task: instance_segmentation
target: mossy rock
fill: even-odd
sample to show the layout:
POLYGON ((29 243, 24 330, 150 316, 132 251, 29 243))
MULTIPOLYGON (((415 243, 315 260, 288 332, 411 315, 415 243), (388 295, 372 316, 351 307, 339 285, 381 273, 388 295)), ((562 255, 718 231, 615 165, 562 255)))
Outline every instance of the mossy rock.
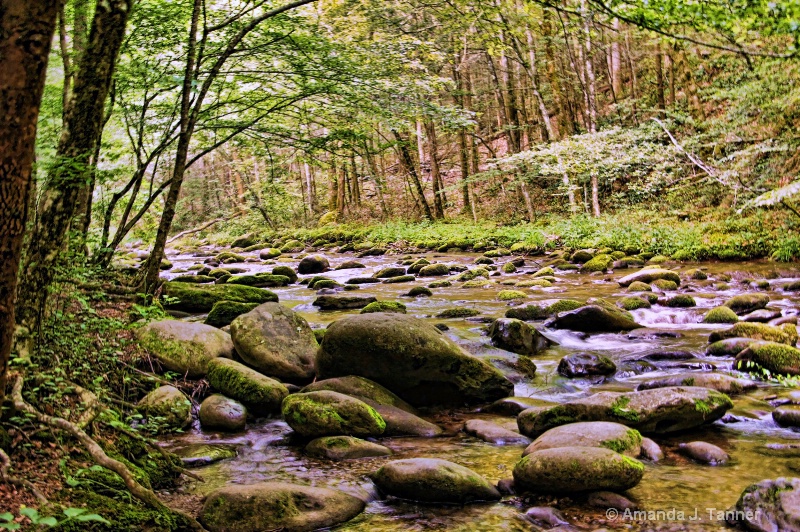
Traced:
POLYGON ((749 346, 752 342, 757 341, 747 338, 728 338, 710 344, 706 349, 706 354, 710 356, 715 356, 719 357, 726 356, 734 357, 749 346))
POLYGON ((324 337, 326 330, 327 329, 314 329, 313 332, 315 338, 317 342, 317 343, 321 343, 324 337))
POLYGON ((226 280, 226 284, 233 284, 249 286, 261 288, 270 287, 280 287, 288 285, 291 282, 289 278, 285 276, 266 274, 258 274, 256 275, 251 275, 231 276, 226 280))
POLYGON ((280 251, 283 253, 297 253, 302 251, 306 247, 303 243, 298 240, 290 240, 280 247, 280 251))
POLYGON ((293 531, 307 531, 330 528, 350 520, 362 512, 366 503, 358 498, 340 491, 322 487, 314 487, 278 482, 265 482, 260 484, 240 485, 228 485, 209 494, 200 513, 200 521, 209 532, 249 532, 278 530, 293 531))
POLYGON ((715 331, 709 335, 709 342, 712 343, 729 338, 734 338, 738 337, 782 343, 793 346, 796 344, 798 337, 796 326, 792 324, 784 324, 777 327, 762 323, 748 322, 739 322, 729 329, 722 331, 715 331))
POLYGON ((782 288, 786 291, 794 292, 795 291, 800 291, 800 281, 796 281, 783 286, 785 287, 782 288))
POLYGON ((625 256, 615 260, 612 266, 614 268, 620 268, 622 269, 627 268, 631 268, 644 266, 644 261, 639 258, 635 257, 629 257, 625 256))
POLYGON ((527 296, 525 293, 517 290, 501 290, 497 295, 497 299, 501 301, 508 301, 521 299, 525 299, 527 296))
POLYGON ((465 271, 460 274, 455 279, 460 282, 466 282, 471 281, 479 277, 483 277, 488 279, 489 275, 489 271, 485 268, 477 268, 465 271))
POLYGON ((445 460, 428 458, 413 458, 388 462, 371 477, 381 491, 389 495, 403 499, 432 503, 462 504, 479 501, 491 501, 500 500, 501 494, 484 477, 465 467, 445 460))
POLYGON ((652 257, 648 260, 649 265, 650 264, 662 264, 669 261, 670 259, 669 257, 662 255, 657 255, 652 257))
POLYGON ((639 281, 635 281, 628 286, 628 292, 650 292, 652 289, 650 285, 646 283, 639 281))
POLYGON ((501 268, 502 272, 510 274, 513 273, 517 271, 517 267, 511 262, 509 262, 504 264, 501 268))
POLYGON ((570 260, 575 263, 586 263, 590 261, 594 258, 595 254, 592 250, 578 250, 571 255, 570 260))
POLYGON ((173 453, 180 458, 185 467, 200 467, 212 464, 226 459, 235 458, 238 454, 235 445, 194 443, 171 449, 173 453))
POLYGON ((695 269, 690 269, 685 272, 686 276, 693 280, 707 280, 708 278, 707 274, 698 268, 693 268, 695 269))
POLYGON ((637 310, 643 308, 651 308, 650 302, 640 297, 624 297, 617 302, 618 306, 622 308, 627 311, 637 310))
POLYGON ((728 395, 737 395, 755 389, 757 386, 754 381, 739 379, 726 374, 716 373, 686 373, 684 374, 650 380, 641 383, 637 386, 636 390, 643 390, 661 388, 676 386, 696 386, 715 390, 728 395))
POLYGON ((739 318, 733 310, 726 306, 719 306, 712 309, 704 316, 703 321, 704 323, 715 324, 724 324, 735 323, 739 321, 739 318))
POLYGON ((191 378, 200 378, 205 376, 209 362, 217 357, 232 358, 234 345, 229 334, 209 325, 172 320, 164 320, 149 323, 134 332, 140 344, 157 358, 167 369, 186 375, 191 378))
POLYGON ((371 303, 378 301, 374 296, 342 296, 322 295, 315 299, 312 305, 320 308, 320 310, 333 310, 356 309, 360 309, 365 307, 371 303))
POLYGON ((526 321, 541 320, 546 318, 550 315, 545 308, 537 305, 528 305, 524 306, 514 307, 507 310, 505 314, 505 318, 516 319, 526 321))
POLYGON ((352 269, 365 269, 366 267, 364 264, 356 261, 345 261, 345 262, 336 267, 335 270, 352 269))
POLYGON ((693 297, 687 294, 679 294, 670 298, 665 301, 665 306, 673 308, 685 308, 697 306, 693 297))
POLYGON ((623 251, 621 251, 617 250, 619 251, 614 251, 610 253, 610 255, 614 260, 618 260, 624 258, 627 254, 623 251))
POLYGON ((561 312, 566 312, 574 310, 582 307, 586 304, 573 299, 561 299, 546 307, 546 311, 548 315, 555 315, 561 312))
POLYGON ((277 266, 272 269, 272 275, 280 276, 284 276, 289 278, 289 284, 293 284, 297 282, 298 278, 298 275, 295 270, 288 266, 283 265, 281 266, 277 266))
POLYGON ((554 276, 555 272, 552 267, 545 267, 536 271, 532 276, 533 277, 554 276))
POLYGON ((476 316, 481 313, 480 310, 462 307, 454 307, 441 311, 434 317, 446 319, 451 318, 463 318, 476 316))
POLYGON ((363 401, 375 408, 378 405, 392 406, 413 414, 415 410, 411 405, 386 388, 375 382, 365 378, 353 375, 318 380, 301 389, 301 393, 325 390, 332 391, 347 395, 363 401))
POLYGON ((265 289, 233 284, 199 285, 183 283, 167 282, 164 286, 164 295, 168 298, 164 304, 166 309, 190 312, 207 312, 211 310, 214 304, 220 301, 229 301, 243 303, 255 303, 278 302, 278 296, 274 293, 265 289))
POLYGON ((724 305, 730 308, 736 313, 740 315, 749 313, 753 311, 765 308, 770 301, 770 297, 768 295, 759 293, 749 293, 735 296, 725 301, 724 305))
POLYGON ((314 438, 323 436, 348 435, 366 437, 376 437, 382 435, 386 427, 385 420, 371 407, 361 400, 333 391, 322 390, 312 392, 293 394, 284 399, 282 407, 283 418, 292 429, 302 436, 314 438))
POLYGON ((263 260, 270 260, 278 257, 283 253, 279 249, 273 248, 263 248, 259 253, 259 257, 263 260))
MULTIPOLYGON (((158 510, 149 508, 134 498, 130 497, 123 501, 115 498, 79 488, 73 488, 68 491, 68 506, 77 507, 86 510, 85 514, 97 514, 107 520, 108 524, 92 521, 90 529, 88 523, 76 520, 68 521, 58 526, 59 532, 84 532, 88 530, 95 532, 140 532, 144 530, 177 532, 190 529, 190 525, 185 516, 172 511, 166 506, 158 510)), ((123 485, 120 490, 127 490, 123 485)))
POLYGON ((309 289, 316 290, 317 288, 316 284, 324 281, 337 282, 328 277, 322 276, 315 276, 308 280, 307 286, 309 289))
POLYGON ((345 283, 349 285, 372 284, 381 283, 380 279, 378 279, 371 277, 355 277, 347 280, 345 283))
POLYGON ((314 283, 313 288, 315 290, 335 289, 344 287, 341 284, 334 280, 330 279, 322 279, 314 283))
POLYGON ((445 288, 450 287, 452 286, 452 282, 447 280, 441 280, 439 281, 435 281, 429 284, 428 283, 428 288, 445 288))
POLYGON ((594 304, 588 304, 572 311, 558 313, 550 326, 557 328, 570 329, 585 332, 613 332, 628 331, 642 327, 631 318, 630 314, 614 306, 602 301, 595 301, 594 304))
POLYGON ((604 448, 634 458, 639 457, 641 453, 642 435, 637 431, 617 422, 578 422, 560 426, 551 429, 543 433, 524 450, 523 456, 542 450, 569 447, 589 447, 604 448))
POLYGON ((374 278, 379 279, 385 279, 394 277, 398 277, 406 275, 406 269, 401 267, 388 267, 380 270, 373 275, 374 278))
POLYGON ((510 250, 503 248, 497 248, 497 249, 486 251, 483 255, 488 258, 497 258, 510 255, 510 250))
POLYGON ((361 314, 380 312, 400 313, 405 314, 407 310, 406 306, 401 303, 392 301, 376 301, 369 304, 360 311, 361 314))
POLYGON ((544 287, 542 288, 552 287, 552 283, 545 279, 532 279, 530 280, 522 281, 515 283, 515 286, 520 287, 544 287))
POLYGON ((422 277, 435 276, 444 276, 449 275, 450 269, 447 264, 430 264, 419 268, 418 275, 422 277))
POLYGON ((631 283, 638 282, 647 284, 651 284, 658 280, 672 281, 676 286, 679 286, 681 281, 679 276, 675 271, 659 268, 646 268, 625 276, 618 280, 619 285, 623 287, 630 287, 631 283))
POLYGON ((584 377, 590 377, 598 375, 605 376, 616 374, 617 367, 611 359, 605 356, 594 353, 573 353, 562 358, 558 365, 557 371, 559 374, 569 378, 584 377))
POLYGON ((172 279, 173 282, 179 282, 200 284, 205 283, 212 283, 217 279, 211 276, 205 275, 180 275, 172 279))
POLYGON ((305 453, 310 456, 318 458, 336 461, 378 457, 389 456, 393 454, 391 450, 381 445, 350 436, 328 436, 312 440, 305 448, 305 453))
POLYGON ((742 371, 754 371, 759 367, 766 369, 774 375, 800 375, 800 350, 787 344, 765 341, 752 342, 737 355, 734 367, 742 371), (748 367, 748 361, 757 367, 748 367))
POLYGON ((244 404, 250 412, 256 415, 263 416, 279 412, 283 400, 289 393, 287 389, 283 384, 233 360, 223 359, 217 359, 210 362, 208 368, 207 378, 212 388, 227 396, 244 404))
POLYGON ((489 335, 493 345, 502 349, 516 353, 529 356, 534 356, 541 352, 553 344, 536 329, 519 319, 501 318, 494 321, 489 330, 489 335))
POLYGON ((658 279, 651 282, 651 287, 655 287, 664 292, 677 290, 679 285, 671 280, 662 279, 658 279))
POLYGON ((405 295, 409 297, 429 297, 433 295, 433 292, 429 288, 422 286, 418 286, 413 288, 405 295))
POLYGON ((462 284, 461 288, 471 289, 472 288, 481 288, 488 287, 494 284, 494 281, 486 279, 474 279, 474 280, 466 282, 462 284))
POLYGON ((246 425, 247 413, 246 407, 241 403, 235 400, 220 394, 212 394, 204 399, 200 406, 199 413, 200 426, 205 430, 219 430, 229 432, 238 432, 244 430, 246 425))
POLYGON ((214 258, 220 263, 228 264, 233 263, 238 263, 245 262, 246 258, 242 255, 237 254, 232 252, 222 252, 214 258))
POLYGON ((160 270, 169 270, 173 268, 173 263, 167 259, 162 259, 161 263, 160 264, 160 270))
POLYGON ((604 272, 611 266, 613 259, 610 255, 604 254, 600 254, 595 256, 581 267, 581 272, 604 272))
POLYGON ((411 282, 415 281, 416 277, 412 275, 405 275, 401 276, 385 279, 382 284, 391 284, 411 282))
POLYGON ((491 258, 485 257, 478 257, 474 262, 479 265, 490 265, 494 264, 494 262, 491 258))
POLYGON ((137 410, 147 417, 156 417, 161 418, 159 426, 165 430, 186 428, 192 421, 192 403, 181 391, 171 385, 163 385, 149 393, 137 403, 137 410))
POLYGON ((533 492, 570 494, 604 490, 619 492, 632 488, 640 482, 644 473, 644 465, 637 460, 605 448, 583 447, 572 446, 536 451, 522 458, 515 466, 513 472, 515 489, 521 492, 533 492))

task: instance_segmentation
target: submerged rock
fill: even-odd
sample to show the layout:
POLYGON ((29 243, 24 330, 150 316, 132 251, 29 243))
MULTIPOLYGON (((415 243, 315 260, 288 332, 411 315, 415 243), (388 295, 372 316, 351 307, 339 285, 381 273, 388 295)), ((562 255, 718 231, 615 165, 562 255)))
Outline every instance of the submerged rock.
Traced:
POLYGON ((198 443, 200 444, 190 444, 173 449, 170 451, 180 458, 184 466, 189 467, 199 467, 209 465, 225 459, 236 457, 238 454, 235 447, 230 445, 212 444, 198 443))
POLYGON ((375 313, 349 316, 332 323, 328 328, 316 360, 320 378, 357 375, 368 378, 384 386, 415 406, 442 404, 470 404, 488 402, 510 395, 514 385, 496 369, 483 361, 470 355, 433 326, 419 319, 403 314, 375 313))
POLYGON ((290 395, 283 400, 282 413, 287 424, 300 435, 313 438, 331 435, 347 435, 373 437, 383 435, 386 426, 385 421, 372 407, 362 401, 337 392, 324 390, 290 395))
POLYGON ((211 532, 266 532, 275 530, 298 531, 308 531, 332 527, 350 520, 364 510, 365 504, 361 499, 339 491, 321 487, 313 487, 277 482, 267 482, 253 485, 229 485, 213 492, 207 496, 200 514, 200 521, 211 532))
POLYGON ((687 373, 679 375, 650 380, 641 383, 637 386, 637 390, 643 390, 679 386, 694 386, 712 389, 730 395, 737 395, 756 388, 757 384, 753 381, 738 379, 729 375, 718 373, 687 373))
POLYGON ((543 410, 527 410, 520 413, 518 417, 520 432, 529 436, 536 436, 554 427, 581 421, 609 421, 624 424, 645 433, 669 433, 692 428, 719 420, 733 405, 729 398, 723 394, 709 389, 689 386, 663 388, 626 393, 601 392, 589 397, 575 400, 543 410))
POLYGON ((290 382, 308 382, 314 377, 315 371, 314 364, 316 351, 318 346, 314 334, 305 319, 291 310, 276 303, 266 303, 236 318, 231 325, 231 335, 237 351, 244 361, 266 375, 290 382))
POLYGON ((520 434, 489 421, 477 419, 473 419, 466 422, 464 428, 464 432, 492 444, 499 445, 526 445, 530 443, 530 439, 520 434))
POLYGON ((489 335, 493 345, 503 349, 524 355, 532 356, 549 347, 552 343, 540 333, 537 329, 518 319, 501 318, 494 321, 489 330, 489 335))
POLYGON ((315 439, 308 443, 305 449, 306 454, 314 457, 337 461, 385 456, 389 456, 393 454, 391 450, 381 445, 350 436, 328 436, 315 439))
POLYGON ((573 447, 547 449, 533 452, 522 458, 515 466, 513 472, 515 488, 520 491, 567 494, 601 490, 624 491, 637 485, 641 480, 645 469, 641 462, 608 449, 589 447, 573 447))
POLYGON ((445 460, 425 458, 415 458, 389 462, 378 470, 373 476, 374 481, 381 491, 389 495, 404 499, 434 503, 449 503, 462 504, 479 501, 488 501, 499 500, 501 496, 497 489, 480 475, 465 467, 445 460))
POLYGON ((440 427, 423 419, 412 413, 395 406, 376 403, 368 399, 363 400, 371 406, 379 413, 386 423, 386 427, 383 435, 388 437, 395 436, 413 436, 429 438, 441 435, 443 431, 440 427))
POLYGON ((628 315, 619 309, 598 305, 587 305, 572 311, 559 313, 549 324, 558 329, 567 329, 585 332, 616 332, 633 330, 641 327, 628 315))
POLYGON ((729 525, 741 525, 750 530, 761 532, 775 532, 800 530, 800 478, 779 478, 772 480, 765 480, 751 485, 744 490, 735 506, 736 513, 728 518, 729 525))
POLYGON ((234 345, 229 334, 209 325, 175 320, 163 320, 149 323, 134 331, 140 344, 156 357, 167 369, 186 375, 191 378, 200 378, 206 375, 209 361, 219 357, 233 358, 234 345))
POLYGON ((605 448, 632 457, 638 457, 641 453, 642 438, 639 432, 619 423, 607 422, 576 422, 550 429, 542 434, 524 450, 523 456, 542 450, 566 447, 594 447, 605 448))
POLYGON ((800 405, 790 404, 792 405, 784 405, 777 408, 772 412, 772 419, 779 425, 785 427, 800 427, 800 405))
POLYGON ((706 442, 698 441, 679 444, 679 449, 681 453, 698 462, 711 465, 723 465, 730 460, 730 456, 723 450, 717 446, 706 442))

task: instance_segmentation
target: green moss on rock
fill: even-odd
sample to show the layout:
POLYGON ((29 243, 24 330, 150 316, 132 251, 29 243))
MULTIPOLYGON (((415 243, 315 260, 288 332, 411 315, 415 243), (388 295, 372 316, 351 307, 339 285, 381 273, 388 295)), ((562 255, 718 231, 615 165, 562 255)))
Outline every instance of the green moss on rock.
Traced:
POLYGON ((726 306, 719 306, 710 310, 705 316, 703 320, 704 323, 715 324, 722 324, 735 323, 739 321, 738 317, 733 310, 726 306))
POLYGON ((378 312, 389 312, 406 314, 407 310, 405 305, 401 303, 392 301, 376 301, 369 304, 360 311, 362 314, 378 312))

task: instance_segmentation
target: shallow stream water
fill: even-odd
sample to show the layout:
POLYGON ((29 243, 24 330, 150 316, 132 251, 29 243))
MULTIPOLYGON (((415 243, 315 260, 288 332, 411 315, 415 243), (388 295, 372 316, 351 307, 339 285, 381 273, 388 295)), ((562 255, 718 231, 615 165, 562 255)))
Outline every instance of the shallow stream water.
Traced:
MULTIPOLYGON (((208 433, 196 426, 186 433, 164 441, 167 447, 199 442, 237 444, 239 456, 195 470, 206 481, 187 484, 185 492, 202 495, 228 483, 248 484, 268 480, 295 482, 338 488, 372 500, 363 514, 337 529, 376 532, 395 530, 535 530, 522 516, 527 507, 554 504, 578 529, 691 530, 722 530, 726 528, 713 511, 729 510, 746 486, 764 479, 798 475, 799 458, 771 456, 764 449, 766 443, 800 443, 800 434, 778 426, 772 421, 770 400, 789 392, 786 388, 762 383, 757 390, 734 398, 736 422, 719 422, 687 433, 655 438, 667 455, 658 463, 645 462, 646 471, 642 482, 626 494, 644 510, 664 511, 653 520, 607 519, 605 510, 590 508, 577 499, 505 497, 500 503, 448 507, 378 500, 367 475, 389 460, 414 457, 444 458, 469 467, 494 482, 511 477, 511 471, 521 455, 522 446, 495 446, 464 434, 461 430, 464 421, 478 416, 514 429, 515 418, 480 413, 475 409, 425 413, 424 417, 446 429, 443 438, 385 438, 379 442, 395 451, 393 457, 335 462, 306 458, 286 424, 277 418, 250 422, 244 434, 208 433), (691 462, 675 452, 681 442, 702 440, 722 447, 733 458, 728 465, 715 467, 691 462)), ((586 337, 573 331, 541 329, 560 344, 533 358, 538 368, 534 379, 513 375, 516 395, 563 402, 602 390, 631 391, 642 381, 674 374, 714 369, 730 373, 730 360, 704 356, 709 332, 728 327, 699 324, 705 311, 740 293, 758 291, 770 294, 772 306, 791 316, 798 311, 800 299, 781 287, 800 275, 797 267, 768 262, 667 264, 678 271, 703 267, 710 280, 685 282, 678 292, 691 293, 698 305, 693 308, 670 308, 658 305, 633 312, 636 321, 646 327, 677 335, 597 334, 586 337), (638 375, 622 371, 612 378, 568 379, 555 373, 559 360, 565 355, 578 352, 596 352, 610 357, 618 366, 656 348, 690 351, 696 359, 656 363, 659 370, 638 375), (713 285, 723 273, 733 277, 727 290, 716 290, 713 285), (754 289, 746 280, 770 280, 769 290, 754 289)), ((451 287, 434 289, 433 297, 410 298, 402 296, 413 286, 425 285, 440 278, 418 278, 415 282, 392 284, 367 284, 347 295, 374 295, 380 300, 403 301, 411 315, 450 326, 446 334, 476 356, 501 359, 509 354, 491 346, 481 319, 502 317, 511 304, 496 300, 499 290, 515 287, 500 282, 525 280, 545 262, 547 257, 526 257, 525 265, 513 274, 494 275, 485 287, 465 289, 455 281, 451 287), (443 309, 462 305, 481 311, 477 318, 444 320, 432 317, 443 309)), ((525 288, 526 304, 551 302, 556 299, 602 297, 612 301, 627 295, 615 280, 635 270, 619 270, 610 274, 557 273, 552 288, 525 288)), ((317 294, 303 285, 274 289, 283 304, 301 314, 314 328, 323 327, 336 319, 359 310, 322 312, 311 305, 317 294)), ((397 265, 402 254, 356 259, 368 268, 329 271, 323 275, 343 283, 349 278, 368 276, 383 267, 397 265)), ((412 254, 434 262, 457 263, 472 267, 479 254, 412 254)), ((203 262, 203 256, 171 255, 175 270, 203 262)), ((228 265, 245 268, 251 273, 270 272, 275 265, 257 261, 228 265)), ((354 258, 352 254, 323 253, 333 266, 354 258)), ((296 267, 300 257, 281 257, 276 263, 296 267)), ((511 257, 494 259, 498 267, 511 257)), ((257 252, 244 255, 257 259, 257 252)), ((166 271, 167 279, 177 275, 166 271)))

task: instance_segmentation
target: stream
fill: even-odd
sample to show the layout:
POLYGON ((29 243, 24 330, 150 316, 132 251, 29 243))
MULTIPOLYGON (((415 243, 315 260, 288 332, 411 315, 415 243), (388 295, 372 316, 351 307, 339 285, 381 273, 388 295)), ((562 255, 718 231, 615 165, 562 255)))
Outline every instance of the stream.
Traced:
MULTIPOLYGON (((167 449, 191 443, 236 444, 239 456, 194 470, 205 482, 187 481, 179 495, 198 498, 228 483, 247 484, 265 481, 282 481, 336 488, 370 500, 364 513, 336 530, 379 532, 393 530, 538 530, 522 516, 529 506, 555 505, 577 529, 690 530, 725 530, 725 524, 709 513, 709 509, 726 510, 733 506, 746 486, 763 479, 796 476, 800 465, 795 458, 769 455, 765 443, 800 443, 800 433, 777 426, 770 415, 774 407, 769 401, 787 395, 791 389, 762 382, 756 390, 732 398, 735 406, 723 420, 686 433, 653 438, 665 451, 665 458, 656 463, 646 461, 643 481, 625 494, 644 510, 660 510, 668 513, 655 521, 608 520, 604 511, 568 498, 506 496, 498 503, 458 506, 426 505, 379 499, 368 475, 390 460, 417 457, 443 458, 468 467, 495 483, 509 477, 522 452, 521 446, 495 446, 461 432, 464 421, 479 417, 516 430, 516 418, 480 412, 476 408, 423 412, 423 417, 445 428, 445 435, 435 438, 382 438, 379 442, 393 450, 393 457, 334 462, 306 457, 285 423, 279 419, 261 419, 249 423, 244 433, 230 434, 202 431, 197 423, 183 434, 163 438, 167 449), (732 457, 726 466, 699 465, 676 452, 680 443, 698 440, 716 444, 732 457)), ((632 311, 636 322, 660 334, 625 333, 584 335, 573 331, 544 329, 539 321, 535 325, 558 344, 534 358, 537 368, 535 379, 514 377, 516 395, 563 403, 601 391, 633 391, 641 381, 692 371, 717 371, 744 376, 730 369, 730 358, 705 357, 709 332, 730 327, 700 323, 707 310, 744 291, 770 294, 770 308, 780 309, 784 316, 798 313, 799 294, 782 291, 782 286, 800 277, 800 270, 792 265, 758 262, 665 264, 680 273, 691 268, 702 268, 710 280, 686 282, 677 292, 692 294, 698 305, 690 309, 660 306, 632 311), (620 369, 615 376, 567 379, 555 372, 561 357, 576 352, 592 352, 610 357, 620 369), (655 362, 657 370, 637 375, 625 370, 625 363, 655 349, 690 351, 696 358, 655 362), (728 288, 718 290, 714 285, 724 273, 732 277, 728 288), (765 291, 742 281, 767 279, 771 286, 765 291)), ((491 346, 486 334, 487 318, 501 318, 509 307, 517 304, 497 300, 497 292, 527 278, 546 262, 546 257, 525 257, 525 265, 515 273, 492 276, 485 287, 465 288, 455 281, 451 287, 433 289, 433 297, 403 297, 413 286, 425 286, 439 278, 420 278, 408 283, 361 285, 359 290, 346 293, 405 303, 410 315, 450 327, 445 333, 474 356, 501 359, 508 354, 491 346), (432 316, 455 306, 473 308, 481 313, 474 318, 439 319, 432 316)), ((606 275, 557 271, 552 288, 522 288, 528 296, 522 304, 547 304, 558 299, 601 297, 613 302, 629 294, 615 280, 636 270, 622 269, 606 275)), ((367 269, 330 270, 323 275, 343 283, 349 278, 367 276, 384 267, 397 265, 401 257, 475 267, 476 253, 418 253, 359 258, 367 269)), ((280 298, 280 303, 303 316, 314 329, 357 311, 320 311, 311 304, 318 294, 299 283, 283 288, 271 288, 280 298)), ((247 273, 270 272, 276 264, 296 267, 301 256, 282 256, 266 265, 255 252, 243 254, 253 261, 228 265, 247 269, 247 273)), ((176 271, 203 262, 205 257, 171 254, 174 270, 162 273, 167 279, 177 276, 176 271)), ((333 267, 355 257, 352 253, 321 252, 333 267)), ((498 267, 513 257, 494 259, 498 267)))

